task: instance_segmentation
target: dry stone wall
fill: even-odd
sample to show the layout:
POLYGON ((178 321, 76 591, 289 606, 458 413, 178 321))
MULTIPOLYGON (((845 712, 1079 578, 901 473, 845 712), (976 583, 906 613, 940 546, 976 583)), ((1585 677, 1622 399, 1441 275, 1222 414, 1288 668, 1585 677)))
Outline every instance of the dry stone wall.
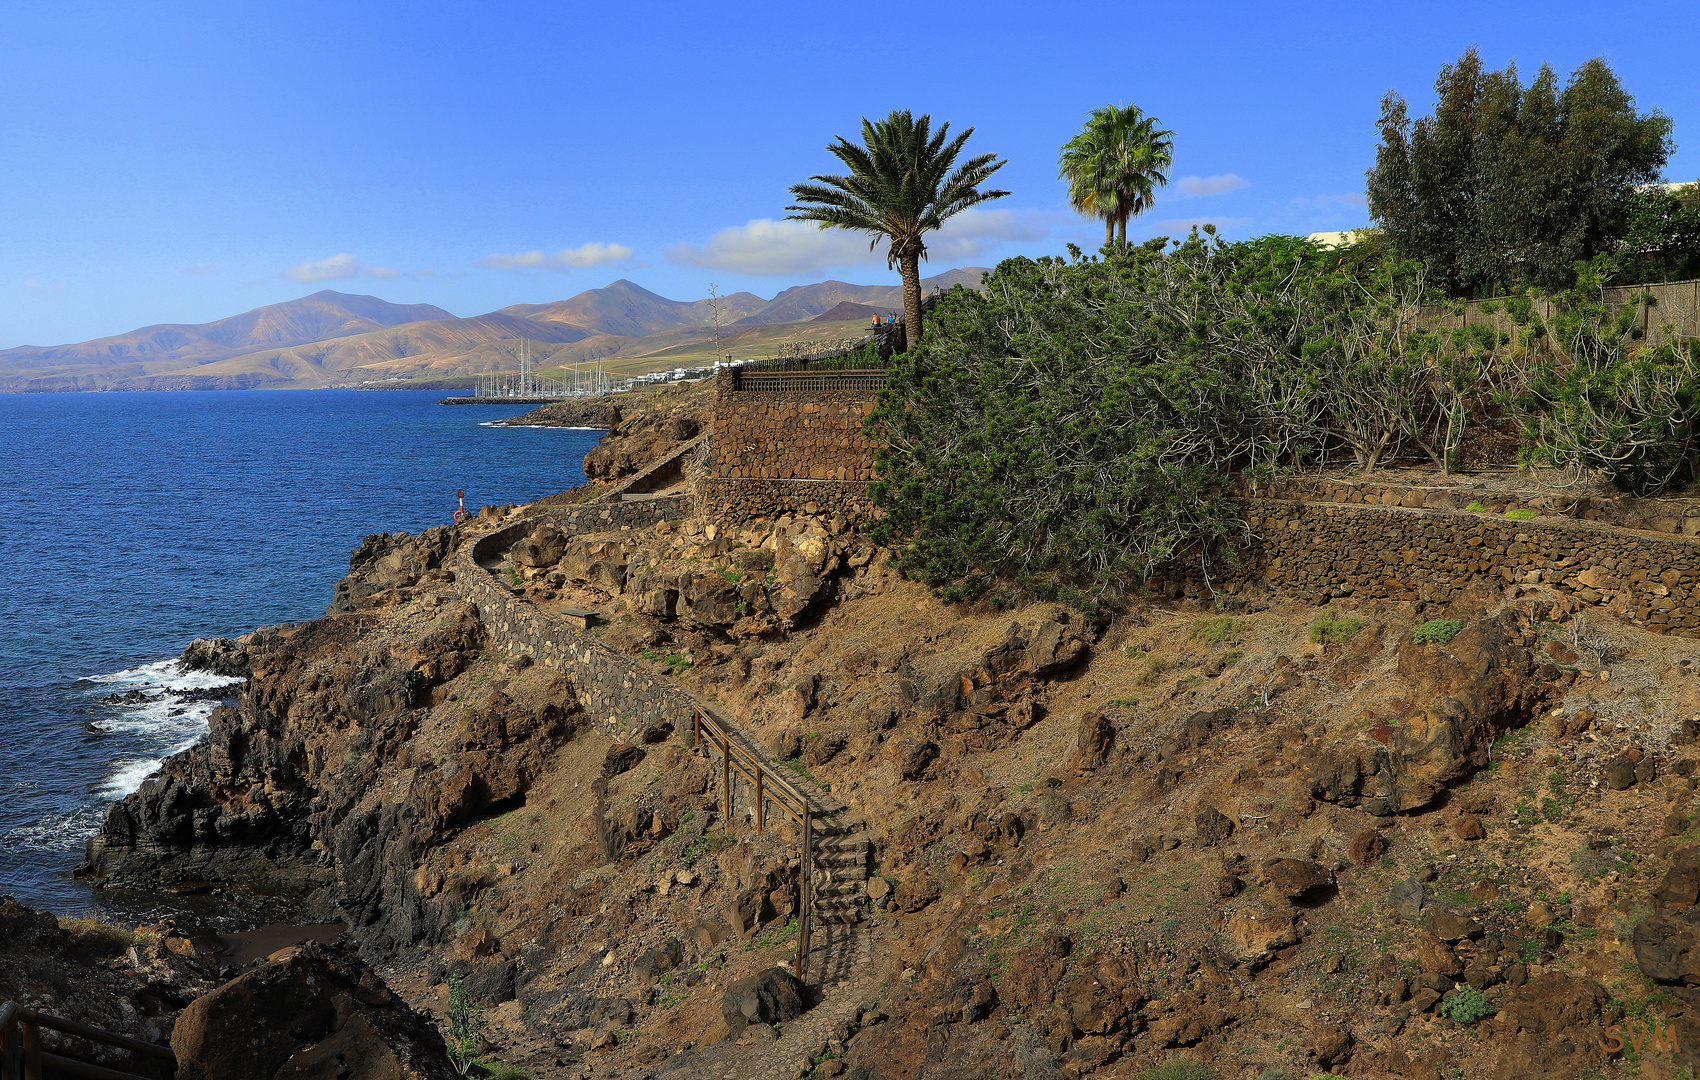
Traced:
POLYGON ((1539 514, 1669 534, 1700 535, 1700 500, 1680 498, 1633 498, 1625 496, 1606 497, 1558 490, 1533 491, 1479 490, 1466 487, 1422 485, 1316 477, 1305 477, 1243 485, 1240 495, 1306 502, 1458 510, 1478 501, 1486 512, 1501 514, 1514 509, 1532 509, 1539 514))
POLYGON ((456 582, 476 606, 495 647, 510 654, 530 656, 535 663, 563 673, 577 686, 582 704, 602 732, 613 737, 630 738, 637 729, 665 719, 679 729, 690 723, 695 700, 662 677, 650 674, 588 634, 578 632, 549 617, 500 583, 479 564, 493 559, 540 522, 530 519, 484 536, 474 544, 462 547, 455 557, 456 582))
POLYGON ((1253 498, 1246 503, 1246 518, 1257 538, 1241 549, 1239 566, 1217 561, 1211 582, 1194 566, 1156 575, 1151 584, 1173 596, 1237 595, 1251 583, 1322 603, 1334 598, 1359 597, 1446 602, 1471 586, 1487 583, 1548 586, 1587 604, 1600 605, 1654 632, 1700 637, 1700 540, 1627 531, 1559 518, 1513 520, 1481 514, 1366 505, 1328 505, 1253 498))
POLYGON ((804 514, 828 517, 840 516, 851 522, 859 522, 868 518, 874 510, 867 481, 809 481, 789 479, 745 479, 705 477, 697 482, 697 514, 726 528, 738 528, 762 520, 774 520, 786 514, 804 514))
POLYGON ((717 376, 713 476, 722 478, 831 480, 835 481, 868 480, 873 477, 874 456, 881 444, 861 433, 863 420, 874 408, 874 393, 863 389, 739 390, 730 371, 717 376))

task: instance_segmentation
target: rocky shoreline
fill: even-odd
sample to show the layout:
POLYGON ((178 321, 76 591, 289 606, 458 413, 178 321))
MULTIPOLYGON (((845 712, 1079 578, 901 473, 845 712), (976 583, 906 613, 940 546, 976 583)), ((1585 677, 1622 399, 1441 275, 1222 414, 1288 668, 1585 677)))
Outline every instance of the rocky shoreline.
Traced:
POLYGON ((622 416, 619 403, 607 398, 550 402, 516 417, 496 421, 490 426, 527 427, 613 428, 619 425, 622 416))

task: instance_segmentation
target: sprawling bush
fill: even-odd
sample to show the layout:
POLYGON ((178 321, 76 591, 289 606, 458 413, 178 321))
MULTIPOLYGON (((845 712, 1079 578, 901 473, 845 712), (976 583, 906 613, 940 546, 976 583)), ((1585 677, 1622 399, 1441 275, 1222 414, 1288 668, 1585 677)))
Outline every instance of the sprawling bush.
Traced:
POLYGON ((897 547, 905 571, 955 599, 973 595, 996 577, 1076 599, 1095 597, 1177 559, 1197 559, 1207 572, 1247 533, 1228 486, 1236 473, 1255 483, 1272 472, 1345 459, 1365 474, 1398 455, 1426 457, 1446 472, 1454 466, 1469 422, 1487 412, 1523 420, 1525 461, 1599 470, 1629 491, 1664 491, 1699 474, 1695 417, 1700 408, 1700 344, 1640 346, 1643 298, 1617 312, 1600 300, 1607 260, 1581 265, 1577 286, 1554 298, 1546 319, 1533 292, 1483 306, 1501 321, 1445 328, 1444 309, 1425 311, 1422 267, 1387 257, 1353 261, 1296 237, 1271 236, 1232 245, 1196 232, 1184 242, 1108 247, 1100 258, 1009 259, 988 276, 984 293, 958 289, 940 299, 925 340, 888 364, 888 383, 866 429, 883 443, 873 495, 885 514, 875 533, 897 547))
POLYGON ((1407 440, 1430 441, 1439 421, 1415 318, 1422 282, 1408 263, 1380 267, 1362 281, 1309 241, 1279 235, 1233 245, 1195 234, 1171 249, 1165 241, 1108 250, 1103 258, 1007 260, 989 276, 984 294, 959 289, 941 299, 922 345, 891 362, 888 385, 867 429, 886 443, 873 493, 886 515, 879 527, 883 539, 900 544, 907 571, 955 596, 972 592, 995 575, 1054 582, 1092 593, 1180 556, 1205 558, 1245 530, 1226 488, 1231 473, 1301 465, 1331 448, 1344 448, 1366 471, 1407 440))

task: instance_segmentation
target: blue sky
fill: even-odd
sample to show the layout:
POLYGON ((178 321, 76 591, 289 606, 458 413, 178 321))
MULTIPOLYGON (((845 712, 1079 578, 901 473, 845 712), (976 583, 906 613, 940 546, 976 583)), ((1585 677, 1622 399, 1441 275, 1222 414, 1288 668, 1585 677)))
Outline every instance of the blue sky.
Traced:
POLYGON ((763 294, 830 276, 868 284, 897 281, 862 240, 779 225, 789 185, 837 165, 822 149, 837 134, 855 135, 861 118, 904 107, 977 130, 969 147, 1008 158, 997 184, 1014 192, 935 242, 931 270, 1094 244, 1102 228, 1068 213, 1055 167, 1057 149, 1097 104, 1135 102, 1176 132, 1176 185, 1131 231, 1152 236, 1209 218, 1234 237, 1355 227, 1368 221, 1361 197, 1381 95, 1395 87, 1426 112, 1436 70, 1474 42, 1490 65, 1569 69, 1603 54, 1644 108, 1660 107, 1676 120, 1670 179, 1700 175, 1700 91, 1690 64, 1700 12, 1692 3, 1622 5, 1563 3, 1069 3, 789 4, 318 2, 137 3, 11 0, 0 12, 0 346, 71 342, 155 322, 209 320, 327 287, 443 306, 458 315, 562 298, 624 276, 674 299, 744 289, 763 294))

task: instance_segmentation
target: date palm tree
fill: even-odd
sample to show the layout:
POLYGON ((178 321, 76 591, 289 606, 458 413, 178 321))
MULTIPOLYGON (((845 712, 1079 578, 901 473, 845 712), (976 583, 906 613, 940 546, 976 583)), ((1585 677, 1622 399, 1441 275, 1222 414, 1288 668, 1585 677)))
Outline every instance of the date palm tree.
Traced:
POLYGON ((787 206, 789 220, 817 221, 821 228, 843 228, 871 234, 870 249, 889 239, 888 265, 898 267, 903 284, 905 349, 918 342, 921 330, 920 260, 926 257, 925 233, 939 229, 948 218, 981 203, 1007 196, 1009 192, 978 187, 1006 163, 992 154, 976 155, 957 165, 957 159, 974 129, 969 128, 950 139, 948 121, 932 132, 930 115, 914 118, 909 110, 895 110, 882 120, 862 122, 862 146, 840 137, 826 148, 850 170, 849 175, 818 175, 789 189, 796 205, 787 206))
POLYGON ((1157 128, 1157 118, 1145 115, 1138 107, 1109 105, 1093 110, 1083 130, 1063 146, 1059 162, 1060 178, 1068 182, 1070 204, 1084 215, 1104 218, 1106 229, 1106 246, 1118 240, 1125 244, 1128 219, 1152 207, 1156 188, 1167 184, 1173 157, 1172 131, 1157 128))

